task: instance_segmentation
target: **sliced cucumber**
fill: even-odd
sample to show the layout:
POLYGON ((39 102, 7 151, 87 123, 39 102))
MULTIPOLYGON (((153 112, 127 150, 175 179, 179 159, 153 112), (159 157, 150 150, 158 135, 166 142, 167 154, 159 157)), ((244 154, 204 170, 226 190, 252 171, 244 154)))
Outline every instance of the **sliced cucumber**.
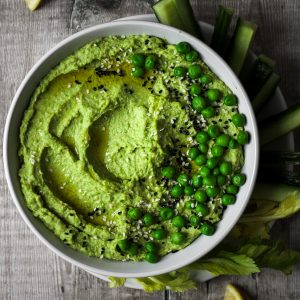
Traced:
POLYGON ((230 43, 229 50, 227 56, 227 61, 230 66, 238 76, 244 64, 245 60, 247 56, 248 50, 254 37, 255 33, 257 29, 257 25, 253 23, 247 21, 241 18, 239 18, 237 22, 233 37, 230 43))
POLYGON ((196 37, 201 39, 202 37, 198 22, 196 19, 191 6, 189 0, 161 0, 153 5, 152 8, 156 16, 160 23, 167 25, 172 26, 187 32, 196 37))
POLYGON ((272 141, 281 136, 286 134, 300 126, 300 104, 297 104, 280 113, 270 117, 265 120, 259 124, 260 142, 262 146, 272 141))
POLYGON ((225 51, 227 47, 228 39, 227 41, 229 27, 231 22, 234 11, 233 9, 220 5, 218 9, 217 17, 216 18, 214 30, 210 46, 218 53, 222 56, 225 54, 225 51))
POLYGON ((275 65, 275 61, 265 55, 261 54, 263 55, 259 55, 255 62, 254 62, 252 70, 248 79, 245 84, 245 87, 250 99, 253 99, 261 89, 273 71, 273 69, 275 65))
POLYGON ((280 76, 274 72, 273 72, 265 82, 256 95, 253 99, 252 102, 252 106, 255 113, 257 114, 267 102, 270 99, 274 92, 280 81, 280 76))

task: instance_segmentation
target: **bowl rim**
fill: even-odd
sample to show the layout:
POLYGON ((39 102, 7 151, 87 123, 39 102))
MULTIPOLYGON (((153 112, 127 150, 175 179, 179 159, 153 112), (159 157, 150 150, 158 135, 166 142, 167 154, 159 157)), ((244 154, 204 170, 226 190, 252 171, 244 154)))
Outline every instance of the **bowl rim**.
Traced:
MULTIPOLYGON (((22 81, 14 97, 9 109, 6 119, 3 138, 3 157, 5 177, 13 200, 20 214, 27 225, 40 240, 51 250, 59 256, 67 261, 84 269, 107 276, 124 277, 145 277, 158 275, 173 271, 189 264, 205 255, 218 245, 228 234, 237 222, 245 209, 252 193, 257 175, 259 158, 259 142, 257 125, 255 116, 247 94, 244 89, 238 78, 227 64, 218 54, 202 41, 187 33, 173 27, 161 24, 146 21, 124 20, 120 20, 97 25, 90 27, 69 36, 57 44, 44 54, 33 66, 22 81), (238 213, 232 219, 230 226, 226 227, 225 234, 215 242, 210 244, 200 255, 190 257, 183 262, 174 261, 172 266, 162 268, 155 271, 124 273, 112 271, 101 270, 98 268, 92 267, 74 259, 57 248, 42 235, 36 228, 29 219, 26 214, 15 191, 14 186, 12 182, 7 153, 8 149, 9 131, 12 121, 12 115, 18 103, 22 91, 38 68, 54 53, 64 45, 91 32, 100 30, 109 27, 116 27, 125 25, 144 26, 149 26, 171 32, 178 35, 185 36, 189 39, 198 44, 207 51, 211 52, 224 66, 232 77, 235 79, 235 83, 242 94, 244 99, 247 103, 251 120, 247 121, 252 124, 253 130, 250 143, 254 143, 253 164, 253 170, 251 175, 250 173, 246 181, 250 181, 247 193, 247 198, 243 203, 238 213)), ((71 54, 69 52, 66 57, 71 54)), ((29 98, 28 103, 31 102, 29 98)))

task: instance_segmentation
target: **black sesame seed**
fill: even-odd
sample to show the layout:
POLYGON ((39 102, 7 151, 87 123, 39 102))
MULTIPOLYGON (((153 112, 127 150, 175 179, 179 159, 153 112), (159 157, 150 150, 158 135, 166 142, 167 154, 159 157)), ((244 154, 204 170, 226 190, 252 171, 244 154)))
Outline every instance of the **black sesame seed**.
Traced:
POLYGON ((81 82, 77 80, 75 80, 76 85, 77 84, 81 84, 81 82))

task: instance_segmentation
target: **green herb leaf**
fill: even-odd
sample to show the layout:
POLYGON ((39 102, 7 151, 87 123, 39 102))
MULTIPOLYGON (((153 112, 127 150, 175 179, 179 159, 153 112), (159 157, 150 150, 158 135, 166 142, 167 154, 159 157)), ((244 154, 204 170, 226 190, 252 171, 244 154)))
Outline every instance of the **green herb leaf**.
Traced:
POLYGON ((108 279, 110 280, 109 285, 110 288, 120 287, 124 286, 126 279, 127 278, 121 278, 109 276, 108 279))
POLYGON ((225 251, 221 250, 221 251, 213 253, 207 256, 188 266, 191 270, 206 270, 215 275, 251 275, 249 274, 260 272, 260 270, 256 265, 254 260, 246 255, 242 254, 225 251))

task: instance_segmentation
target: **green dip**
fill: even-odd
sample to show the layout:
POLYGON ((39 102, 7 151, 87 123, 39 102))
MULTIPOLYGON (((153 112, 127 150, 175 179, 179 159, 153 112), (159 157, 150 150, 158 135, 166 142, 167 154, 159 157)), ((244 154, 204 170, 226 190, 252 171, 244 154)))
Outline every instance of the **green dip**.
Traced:
MULTIPOLYGON (((191 196, 170 197, 170 192, 179 174, 184 173, 190 177, 202 168, 188 158, 188 149, 199 146, 195 139, 197 132, 206 131, 209 125, 217 124, 223 133, 235 139, 240 129, 231 122, 232 116, 238 112, 237 105, 225 106, 222 101, 231 91, 199 58, 193 63, 187 62, 184 55, 178 53, 174 46, 159 38, 142 35, 124 37, 110 36, 88 44, 66 58, 43 78, 34 92, 29 106, 25 113, 20 130, 20 154, 21 167, 19 172, 22 190, 28 207, 36 218, 40 220, 60 239, 67 245, 87 255, 116 260, 144 260, 147 251, 143 248, 147 241, 154 241, 157 246, 156 254, 160 256, 182 249, 194 241, 201 233, 200 226, 207 223, 213 224, 219 221, 226 206, 220 201, 232 175, 227 175, 225 184, 219 188, 218 195, 204 200, 208 214, 195 213, 196 203, 194 196, 196 189, 205 191, 205 187, 193 187, 191 196), (216 115, 207 119, 191 108, 190 86, 193 82, 201 84, 203 98, 208 89, 218 89, 222 97, 216 101, 210 101, 216 115), (156 57, 155 67, 149 70, 141 77, 133 77, 131 58, 134 53, 152 54, 156 57), (191 80, 188 75, 181 77, 174 76, 174 68, 179 65, 188 68, 193 64, 201 65, 202 74, 208 75, 212 82, 203 85, 200 79, 191 80), (178 228, 169 220, 162 220, 159 214, 161 207, 170 207, 175 215, 182 215, 186 221, 185 226, 178 228), (177 173, 173 180, 162 177, 162 168, 172 165, 177 173), (144 213, 152 213, 155 218, 155 224, 146 226, 143 220, 144 213), (167 232, 166 237, 156 241, 152 232, 162 228, 167 232), (128 210, 137 207, 142 214, 135 220, 128 216, 128 210), (201 222, 193 227, 189 222, 190 216, 199 216, 201 222), (185 239, 176 243, 171 235, 179 231, 185 239), (122 250, 118 243, 124 239, 128 245, 122 250), (136 247, 129 251, 128 244, 136 247)), ((232 174, 239 171, 243 164, 243 145, 237 145, 235 149, 226 148, 221 160, 231 162, 232 174)), ((207 158, 212 157, 211 148, 215 142, 212 138, 208 144, 207 158)))

